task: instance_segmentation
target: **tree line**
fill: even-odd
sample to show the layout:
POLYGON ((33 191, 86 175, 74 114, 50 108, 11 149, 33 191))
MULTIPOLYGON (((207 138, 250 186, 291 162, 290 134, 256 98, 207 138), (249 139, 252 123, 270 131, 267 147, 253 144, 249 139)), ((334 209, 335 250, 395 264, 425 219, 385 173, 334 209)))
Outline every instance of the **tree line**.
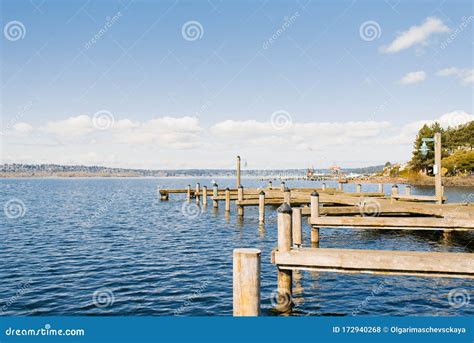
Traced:
POLYGON ((410 169, 417 172, 421 171, 429 175, 433 173, 434 155, 434 143, 428 143, 429 150, 426 156, 423 156, 420 150, 423 138, 433 138, 435 133, 441 133, 442 141, 442 173, 447 176, 462 175, 470 174, 474 172, 474 120, 468 123, 454 127, 450 127, 443 129, 440 124, 436 122, 430 125, 425 124, 419 131, 414 142, 412 158, 409 163, 410 169))

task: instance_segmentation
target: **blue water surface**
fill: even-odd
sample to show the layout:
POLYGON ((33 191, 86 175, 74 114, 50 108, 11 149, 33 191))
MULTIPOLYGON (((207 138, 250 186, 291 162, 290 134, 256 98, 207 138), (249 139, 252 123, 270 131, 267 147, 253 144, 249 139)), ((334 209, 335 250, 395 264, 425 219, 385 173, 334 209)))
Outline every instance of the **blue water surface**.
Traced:
MULTIPOLYGON (((212 179, 160 178, 50 178, 46 179, 0 179, 0 204, 6 209, 0 216, 0 315, 118 315, 125 316, 148 315, 182 316, 209 315, 232 315, 232 249, 242 247, 254 247, 262 250, 262 315, 281 315, 273 309, 271 298, 276 288, 276 267, 270 263, 270 255, 277 242, 276 216, 274 208, 268 207, 265 227, 258 225, 258 208, 248 206, 243 220, 239 220, 234 206, 227 216, 222 205, 216 211, 209 200, 207 209, 186 203, 184 194, 170 195, 169 201, 160 201, 156 188, 181 188, 197 182, 212 188, 212 179), (12 202, 21 207, 19 212, 12 211, 12 202)), ((473 280, 460 279, 327 273, 300 271, 294 275, 294 310, 283 315, 349 316, 353 315, 430 316, 444 315, 462 316, 474 314, 473 280)), ((320 229, 321 247, 336 248, 381 249, 459 252, 474 252, 473 235, 469 233, 454 233, 447 239, 437 232, 379 230, 320 229)), ((449 201, 461 202, 472 198, 473 188, 445 188, 449 201)), ((319 187, 321 182, 287 181, 289 187, 319 187)), ((243 179, 244 187, 264 186, 267 182, 251 179, 243 179)), ((220 188, 235 187, 234 179, 217 179, 220 188)), ((413 188, 413 194, 433 194, 432 187, 413 188)), ((363 190, 376 192, 377 184, 363 184, 363 190)), ((304 243, 309 244, 309 226, 304 224, 304 243)), ((346 184, 346 190, 354 189, 354 184, 346 184)))

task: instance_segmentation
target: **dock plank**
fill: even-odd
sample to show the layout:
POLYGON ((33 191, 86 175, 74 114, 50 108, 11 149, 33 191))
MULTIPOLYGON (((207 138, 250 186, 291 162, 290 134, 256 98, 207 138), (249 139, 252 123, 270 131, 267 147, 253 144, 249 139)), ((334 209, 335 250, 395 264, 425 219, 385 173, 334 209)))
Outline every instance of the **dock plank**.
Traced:
POLYGON ((403 275, 418 274, 429 276, 474 278, 474 254, 468 253, 456 253, 408 251, 378 250, 344 249, 316 248, 300 248, 285 252, 273 251, 273 261, 279 268, 298 269, 308 268, 323 271, 392 274, 399 274, 403 275))

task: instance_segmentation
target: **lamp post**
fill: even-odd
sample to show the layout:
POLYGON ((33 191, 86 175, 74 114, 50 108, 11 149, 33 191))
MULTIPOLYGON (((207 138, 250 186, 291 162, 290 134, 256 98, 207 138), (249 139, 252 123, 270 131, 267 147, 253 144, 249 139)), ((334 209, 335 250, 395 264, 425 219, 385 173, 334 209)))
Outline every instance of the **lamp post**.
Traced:
POLYGON ((420 150, 421 154, 425 157, 430 150, 428 146, 427 147, 427 142, 434 142, 434 146, 435 160, 433 167, 433 173, 435 176, 435 191, 437 202, 438 204, 442 204, 443 198, 443 189, 441 175, 441 133, 435 133, 434 138, 422 138, 422 144, 419 150, 420 150))

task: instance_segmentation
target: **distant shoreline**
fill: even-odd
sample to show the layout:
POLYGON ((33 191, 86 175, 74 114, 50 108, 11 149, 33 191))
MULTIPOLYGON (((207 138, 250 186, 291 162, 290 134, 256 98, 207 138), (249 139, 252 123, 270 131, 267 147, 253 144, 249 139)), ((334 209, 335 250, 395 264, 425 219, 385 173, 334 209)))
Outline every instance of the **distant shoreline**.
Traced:
MULTIPOLYGON (((410 178, 394 177, 379 177, 357 178, 348 180, 348 182, 357 183, 357 182, 364 183, 384 183, 403 184, 407 184, 413 186, 434 186, 434 177, 421 177, 414 179, 410 178)), ((444 186, 451 187, 474 187, 474 176, 454 176, 452 177, 443 177, 442 181, 444 186)))

